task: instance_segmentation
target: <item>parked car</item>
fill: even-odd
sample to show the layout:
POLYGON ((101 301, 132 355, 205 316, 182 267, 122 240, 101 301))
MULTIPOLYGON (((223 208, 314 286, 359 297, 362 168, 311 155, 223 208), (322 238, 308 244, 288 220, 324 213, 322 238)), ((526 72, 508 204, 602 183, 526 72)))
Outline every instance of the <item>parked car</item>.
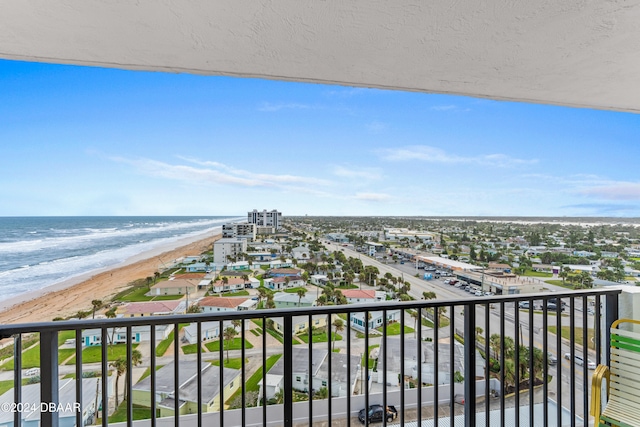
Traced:
MULTIPOLYGON (((585 365, 584 364, 584 360, 581 356, 576 354, 574 357, 574 361, 576 365, 581 366, 585 365)), ((587 365, 588 369, 594 370, 596 367, 596 363, 591 360, 587 360, 587 365)), ((571 358, 571 354, 569 353, 565 353, 564 358, 568 360, 572 359, 571 358)))
POLYGON ((529 301, 520 301, 518 305, 520 309, 528 309, 530 308, 530 304, 529 301))
POLYGON ((484 294, 481 290, 477 290, 474 295, 477 296, 483 296, 484 294))
POLYGON ((30 368, 25 371, 25 376, 32 376, 39 375, 40 371, 39 368, 30 368))
POLYGON ((360 409, 358 416, 359 421, 364 424, 365 420, 369 422, 382 422, 384 417, 388 423, 398 417, 398 413, 395 406, 389 405, 384 409, 383 405, 376 404, 374 405, 370 405, 368 411, 367 418, 365 418, 365 409, 360 409))
POLYGON ((547 309, 553 311, 563 311, 563 309, 562 307, 558 307, 555 303, 548 302, 547 305, 547 309))

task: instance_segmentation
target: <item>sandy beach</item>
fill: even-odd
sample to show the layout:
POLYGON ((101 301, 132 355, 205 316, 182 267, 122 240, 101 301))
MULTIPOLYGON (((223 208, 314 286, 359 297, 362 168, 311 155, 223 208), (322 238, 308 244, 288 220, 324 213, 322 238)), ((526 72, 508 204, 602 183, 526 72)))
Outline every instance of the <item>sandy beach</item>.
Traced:
POLYGON ((25 323, 47 321, 52 320, 56 317, 66 317, 74 314, 81 310, 91 310, 91 301, 97 299, 107 302, 114 295, 128 287, 130 283, 138 279, 152 276, 162 262, 168 262, 187 255, 198 255, 211 248, 212 243, 220 238, 220 234, 206 237, 201 236, 198 240, 185 241, 179 240, 171 247, 161 247, 143 253, 114 268, 81 276, 16 298, 0 302, 0 323, 25 323))

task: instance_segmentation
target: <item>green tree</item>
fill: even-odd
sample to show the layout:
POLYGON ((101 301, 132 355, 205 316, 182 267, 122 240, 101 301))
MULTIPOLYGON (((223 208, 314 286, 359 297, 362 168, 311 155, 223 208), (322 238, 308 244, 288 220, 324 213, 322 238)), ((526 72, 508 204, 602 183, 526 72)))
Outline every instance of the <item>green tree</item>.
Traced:
POLYGON ((299 308, 301 305, 301 299, 306 295, 307 291, 305 288, 300 288, 298 289, 297 289, 296 293, 299 299, 298 304, 299 308))
POLYGON ((333 338, 332 339, 332 349, 335 350, 335 341, 337 337, 338 334, 344 330, 344 323, 342 319, 338 318, 335 318, 332 324, 335 329, 335 334, 333 338))
POLYGON ((102 301, 97 299, 95 299, 91 301, 92 307, 92 319, 94 319, 96 310, 100 308, 102 305, 102 301))
POLYGON ((226 328, 223 332, 223 339, 226 344, 227 360, 227 364, 229 361, 229 349, 233 340, 237 334, 237 332, 235 328, 230 326, 226 328))

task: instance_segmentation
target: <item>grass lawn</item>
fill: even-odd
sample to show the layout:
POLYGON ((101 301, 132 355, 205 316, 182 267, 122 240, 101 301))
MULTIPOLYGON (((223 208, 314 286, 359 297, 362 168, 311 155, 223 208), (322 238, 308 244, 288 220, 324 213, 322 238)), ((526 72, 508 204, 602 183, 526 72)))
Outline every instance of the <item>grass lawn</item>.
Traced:
POLYGON ((251 294, 247 291, 245 290, 241 290, 239 291, 231 292, 226 294, 225 296, 232 296, 230 297, 239 296, 248 296, 251 294))
MULTIPOLYGON (((82 353, 82 363, 97 363, 102 361, 102 346, 91 346, 84 349, 82 353)), ((126 344, 117 344, 113 345, 109 345, 107 351, 108 361, 113 361, 120 357, 126 356, 126 344)), ((74 365, 76 359, 74 355, 65 365, 74 365)), ((132 344, 132 348, 136 348, 139 344, 132 344)))
MULTIPOLYGON (((123 399, 123 401, 112 415, 107 418, 109 423, 127 422, 127 401, 123 399)), ((133 420, 151 419, 151 408, 145 407, 133 404, 133 420)))
POLYGON ((255 328, 257 329, 251 329, 250 332, 252 333, 256 336, 260 336, 262 331, 260 328, 255 328))
MULTIPOLYGON (((250 376, 245 385, 245 393, 252 392, 259 392, 259 383, 262 379, 263 373, 262 367, 260 367, 250 376)), ((266 359, 266 371, 268 372, 275 363, 279 360, 282 355, 281 354, 277 354, 271 356, 266 359)), ((238 389, 226 402, 230 402, 237 397, 237 395, 241 393, 242 389, 238 389)))
MULTIPOLYGON (((242 345, 242 339, 236 337, 229 343, 225 341, 223 345, 224 346, 223 350, 240 350, 242 345)), ((215 351, 219 351, 220 347, 220 340, 214 340, 216 341, 211 341, 205 344, 205 347, 211 352, 215 351)), ((245 339, 245 349, 249 349, 254 348, 252 344, 245 339)))
POLYGON ((116 301, 127 302, 139 302, 150 301, 152 297, 149 297, 145 295, 150 289, 145 286, 143 287, 138 287, 131 289, 128 293, 121 296, 116 301))
POLYGON ((545 282, 550 284, 562 287, 573 290, 574 288, 574 286, 565 281, 563 284, 563 282, 560 278, 560 280, 555 279, 553 280, 545 280, 545 282))
POLYGON ((284 292, 289 293, 297 293, 297 291, 301 289, 307 292, 306 288, 304 287, 294 287, 296 288, 292 288, 284 289, 284 292))
MULTIPOLYGON (((326 332, 314 332, 312 338, 312 342, 314 343, 327 342, 328 336, 326 332)), ((305 343, 309 342, 308 334, 297 335, 297 338, 305 343)), ((332 341, 342 340, 342 336, 333 332, 331 334, 332 341)))
POLYGON ((155 352, 157 357, 162 357, 166 352, 169 347, 174 340, 175 327, 170 333, 168 337, 163 340, 156 346, 156 350, 155 352))
MULTIPOLYGON (((224 361, 224 367, 240 370, 242 367, 242 358, 230 358, 228 361, 225 356, 224 361)), ((212 362, 211 360, 211 365, 217 366, 221 365, 220 364, 219 360, 213 360, 212 362)), ((246 359, 245 360, 245 365, 250 360, 246 359)))
MULTIPOLYGON (((583 327, 575 327, 574 330, 575 343, 579 345, 583 345, 583 327)), ((595 349, 595 343, 593 342, 594 336, 594 328, 588 328, 587 332, 587 336, 588 344, 589 349, 595 349)), ((570 326, 562 326, 562 338, 570 339, 570 326)), ((557 332, 557 326, 548 325, 548 331, 554 334, 558 333, 557 332)))
POLYGON ((282 336, 275 331, 271 329, 266 329, 267 333, 268 333, 278 341, 281 343, 284 343, 284 340, 282 336))
POLYGON ((197 343, 195 344, 190 344, 182 346, 181 348, 184 354, 196 354, 197 352, 198 345, 197 343))
MULTIPOLYGON (((399 322, 395 322, 397 323, 388 324, 386 328, 387 330, 387 334, 388 336, 395 335, 401 335, 401 326, 399 322)), ((406 325, 404 327, 404 334, 410 333, 414 332, 414 329, 406 325)), ((383 331, 382 327, 376 328, 379 332, 383 332, 383 331)))
POLYGON ((161 295, 159 296, 150 297, 149 301, 160 301, 177 300, 183 298, 184 295, 161 295))
MULTIPOLYGON (((365 357, 368 357, 371 353, 373 349, 380 347, 379 343, 374 345, 369 345, 369 350, 367 354, 362 356, 361 365, 364 365, 365 357)), ((373 369, 375 367, 377 359, 375 359, 369 358, 368 361, 368 365, 367 365, 369 369, 373 369)))
POLYGON ((341 285, 336 287, 336 289, 359 289, 359 286, 357 285, 352 284, 350 285, 344 284, 346 285, 341 285))
MULTIPOLYGON (((12 389, 14 385, 14 381, 12 380, 2 380, 4 381, 0 381, 0 395, 1 395, 8 391, 12 389)), ((22 379, 22 384, 23 386, 27 384, 30 378, 26 378, 22 379)))

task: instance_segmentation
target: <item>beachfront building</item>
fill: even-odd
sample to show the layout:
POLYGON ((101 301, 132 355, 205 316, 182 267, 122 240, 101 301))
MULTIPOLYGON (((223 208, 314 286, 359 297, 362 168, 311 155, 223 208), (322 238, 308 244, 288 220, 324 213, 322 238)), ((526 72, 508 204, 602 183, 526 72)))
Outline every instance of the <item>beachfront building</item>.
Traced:
MULTIPOLYGON (((252 211, 248 212, 247 219, 248 224, 254 224, 260 229, 273 229, 272 233, 278 230, 282 227, 282 213, 275 210, 270 211, 264 210, 261 212, 255 209, 252 211)), ((262 234, 259 230, 258 234, 262 234)))
POLYGON ((127 303, 117 308, 116 313, 118 317, 137 317, 154 316, 182 314, 186 311, 186 301, 178 300, 172 300, 170 301, 160 301, 138 302, 127 303))
POLYGON ((222 238, 228 238, 237 239, 241 238, 252 242, 256 240, 257 227, 255 223, 227 223, 222 226, 222 238))
MULTIPOLYGON (((178 365, 178 375, 182 381, 178 387, 178 403, 175 399, 176 391, 174 376, 174 361, 170 362, 156 372, 155 388, 157 407, 155 408, 159 413, 159 417, 166 417, 173 416, 177 410, 179 414, 195 414, 198 410, 198 377, 202 378, 201 383, 202 412, 209 412, 220 411, 220 367, 214 366, 209 363, 202 363, 199 368, 196 361, 179 360, 178 365)), ((152 391, 151 382, 151 377, 147 377, 134 385, 132 391, 132 404, 148 408, 151 400, 150 395, 152 391)), ((235 369, 223 368, 223 390, 224 396, 230 396, 241 387, 240 377, 241 371, 235 369)))
POLYGON ((199 290, 199 283, 191 280, 179 279, 175 279, 173 280, 161 281, 151 287, 149 293, 148 291, 147 296, 174 295, 193 295, 199 290))
POLYGON ((245 253, 247 249, 247 239, 231 238, 222 238, 213 243, 214 261, 215 264, 226 264, 229 262, 229 258, 237 258, 240 253, 245 253))

